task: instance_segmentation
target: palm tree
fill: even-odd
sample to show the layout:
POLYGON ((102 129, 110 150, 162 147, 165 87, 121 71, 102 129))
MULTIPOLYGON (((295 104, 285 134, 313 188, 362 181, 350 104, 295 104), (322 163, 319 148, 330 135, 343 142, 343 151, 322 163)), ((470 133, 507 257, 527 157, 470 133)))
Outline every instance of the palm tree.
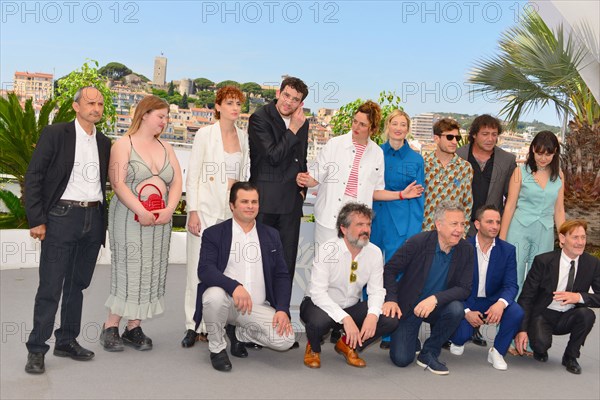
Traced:
MULTIPOLYGON (((44 127, 49 124, 50 118, 57 105, 56 100, 52 99, 43 104, 37 118, 31 99, 27 100, 24 107, 22 107, 17 96, 13 93, 9 93, 7 98, 0 97, 0 173, 14 176, 20 186, 21 192, 20 206, 9 200, 10 196, 5 193, 1 197, 11 211, 11 215, 3 217, 9 222, 16 218, 15 226, 23 226, 25 197, 24 190, 25 174, 32 156, 35 146, 44 127)), ((72 120, 75 114, 70 104, 64 103, 54 115, 52 123, 72 120)))
MULTIPOLYGON (((600 200, 600 118, 600 106, 577 70, 584 67, 586 49, 564 35, 562 25, 553 33, 536 12, 525 15, 520 24, 504 32, 499 42, 499 54, 491 58, 477 61, 468 80, 476 85, 475 93, 499 95, 501 100, 506 102, 500 113, 506 117, 509 125, 515 126, 521 115, 547 105, 553 105, 560 116, 570 120, 563 147, 562 166, 565 176, 565 207, 569 218, 584 218, 589 222, 588 244, 600 247, 600 217, 597 211, 600 200)), ((582 30, 582 36, 590 48, 594 49, 598 46, 593 36, 582 30)))

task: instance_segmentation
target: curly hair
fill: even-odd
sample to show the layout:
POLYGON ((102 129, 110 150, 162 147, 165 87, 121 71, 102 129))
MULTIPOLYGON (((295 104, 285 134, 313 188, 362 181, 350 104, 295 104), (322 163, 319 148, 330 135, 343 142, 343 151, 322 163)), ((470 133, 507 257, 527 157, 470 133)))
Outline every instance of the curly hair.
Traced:
MULTIPOLYGON (((234 86, 224 86, 218 90, 216 96, 215 100, 215 104, 221 105, 223 101, 230 98, 233 99, 238 100, 242 103, 246 102, 245 101, 245 96, 242 91, 238 88, 234 86)), ((215 119, 220 120, 220 112, 215 109, 214 113, 215 119)))
POLYGON ((370 100, 366 101, 366 102, 359 106, 355 115, 360 112, 366 114, 370 124, 369 131, 372 135, 376 134, 379 129, 382 114, 380 106, 376 103, 370 100))

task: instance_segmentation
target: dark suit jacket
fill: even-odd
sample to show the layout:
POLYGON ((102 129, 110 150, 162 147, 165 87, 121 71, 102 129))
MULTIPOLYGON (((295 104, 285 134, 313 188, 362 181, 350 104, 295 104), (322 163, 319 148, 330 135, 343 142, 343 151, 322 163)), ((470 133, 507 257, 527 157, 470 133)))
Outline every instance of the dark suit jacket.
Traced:
MULTIPOLYGON (((505 199, 508 194, 508 188, 511 176, 516 166, 516 156, 496 146, 494 149, 494 162, 491 180, 487 196, 486 204, 494 204, 503 214, 505 199)), ((456 151, 457 155, 467 161, 471 144, 467 144, 456 151)), ((477 232, 473 224, 471 224, 468 235, 472 236, 477 232)))
MULTIPOLYGON (((485 287, 486 293, 486 298, 493 302, 497 302, 501 298, 507 301, 509 306, 514 302, 518 292, 517 276, 516 269, 516 247, 496 237, 495 245, 491 252, 487 270, 485 287)), ((465 302, 465 308, 470 308, 474 305, 475 301, 478 296, 479 276, 478 256, 474 255, 473 281, 471 294, 465 302)), ((471 237, 466 240, 475 248, 475 237, 471 237)))
POLYGON ((259 109, 250 116, 248 129, 250 150, 250 181, 256 184, 260 193, 260 212, 271 214, 287 214, 292 212, 299 192, 304 191, 306 194, 306 188, 300 188, 296 183, 296 177, 298 173, 307 171, 308 121, 294 134, 285 127, 285 123, 276 108, 276 100, 259 109))
MULTIPOLYGON (((521 293, 518 299, 518 303, 525 312, 520 331, 526 331, 531 320, 542 313, 552 301, 553 295, 558 285, 558 281, 561 250, 559 249, 554 251, 542 254, 535 257, 530 271, 527 276, 521 293)), ((583 304, 576 303, 576 307, 600 307, 600 259, 584 252, 579 259, 577 271, 574 282, 573 291, 580 293, 583 299, 583 304), (588 293, 591 287, 595 293, 588 293)))
MULTIPOLYGON (((76 137, 75 121, 60 123, 46 126, 43 130, 37 143, 25 177, 25 205, 29 226, 34 227, 47 223, 48 212, 60 199, 66 189, 74 165, 76 137)), ((101 188, 103 195, 103 203, 106 204, 106 186, 111 143, 109 138, 97 131, 96 136, 99 158, 101 188)), ((101 207, 103 214, 106 207, 101 207)))
MULTIPOLYGON (((384 285, 386 289, 386 301, 393 301, 398 303, 403 314, 402 318, 406 318, 416 305, 427 278, 435 253, 438 237, 438 231, 426 231, 413 236, 404 243, 386 264, 384 268, 384 285), (399 273, 404 273, 399 282, 395 281, 399 273)), ((456 300, 463 301, 470 295, 473 273, 474 247, 462 238, 454 248, 447 278, 447 289, 435 294, 440 306, 456 300)))
MULTIPOLYGON (((222 288, 231 296, 240 283, 224 275, 231 251, 232 235, 232 220, 229 219, 221 223, 208 228, 203 232, 198 269, 199 284, 197 292, 196 309, 194 319, 198 325, 202 318, 202 298, 204 291, 210 287, 217 286, 222 288)), ((291 281, 286 263, 283 257, 283 250, 278 231, 271 227, 257 222, 256 226, 260 244, 267 301, 277 311, 285 311, 289 316, 289 310, 291 294, 291 281)))

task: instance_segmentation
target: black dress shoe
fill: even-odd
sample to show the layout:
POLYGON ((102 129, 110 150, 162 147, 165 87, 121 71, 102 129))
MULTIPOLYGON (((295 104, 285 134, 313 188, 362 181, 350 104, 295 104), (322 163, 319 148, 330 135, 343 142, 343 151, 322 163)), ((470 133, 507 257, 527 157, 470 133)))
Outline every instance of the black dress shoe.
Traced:
POLYGON ((231 344, 230 351, 233 356, 240 358, 244 358, 248 357, 248 353, 244 344, 244 343, 238 340, 235 333, 235 326, 231 325, 226 325, 226 333, 229 339, 231 344))
POLYGON ((99 342, 103 347, 105 351, 112 352, 119 352, 124 350, 124 346, 123 341, 119 334, 118 327, 111 327, 105 329, 104 324, 101 333, 99 342))
POLYGON ((578 363, 576 358, 571 357, 564 355, 562 359, 562 365, 565 366, 567 371, 572 373, 575 374, 581 374, 582 370, 579 364, 578 363))
POLYGON ((193 347, 198 339, 199 338, 199 334, 193 330, 189 329, 186 332, 185 336, 181 342, 182 347, 186 348, 193 347))
POLYGON ((386 350, 390 349, 390 341, 384 341, 382 340, 379 347, 382 349, 386 350))
POLYGON ((95 354, 93 352, 82 347, 76 340, 72 340, 71 342, 66 344, 56 345, 55 346, 53 354, 60 357, 69 357, 75 360, 81 361, 85 361, 89 360, 93 358, 95 354))
POLYGON ((131 330, 128 330, 127 327, 122 335, 122 339, 124 344, 134 348, 137 350, 142 351, 151 350, 153 347, 152 339, 148 337, 143 333, 142 328, 139 326, 131 330))
POLYGON ((539 353, 534 351, 533 354, 533 358, 538 361, 543 362, 547 362, 548 358, 548 354, 547 352, 539 353))
POLYGON ((232 365, 228 357, 225 349, 218 353, 210 353, 210 357, 211 363, 214 369, 219 371, 226 372, 231 371, 232 365))
POLYGON ((475 328, 471 339, 472 339, 473 344, 484 347, 487 347, 487 342, 483 337, 480 332, 479 328, 475 328))
POLYGON ((27 362, 25 368, 25 372, 32 374, 41 374, 45 372, 44 357, 44 353, 38 352, 29 352, 27 362))

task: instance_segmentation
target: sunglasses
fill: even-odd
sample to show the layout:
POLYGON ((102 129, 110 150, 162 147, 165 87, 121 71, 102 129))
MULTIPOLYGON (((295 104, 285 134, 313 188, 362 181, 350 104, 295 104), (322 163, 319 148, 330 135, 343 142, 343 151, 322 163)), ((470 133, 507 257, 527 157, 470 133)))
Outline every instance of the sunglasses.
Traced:
POLYGON ((356 270, 357 272, 358 266, 358 262, 356 261, 352 261, 351 264, 351 268, 350 281, 351 283, 355 283, 357 279, 356 270))
POLYGON ((461 140, 461 135, 457 135, 445 134, 443 135, 441 134, 436 136, 444 137, 449 141, 456 139, 457 142, 461 140))

